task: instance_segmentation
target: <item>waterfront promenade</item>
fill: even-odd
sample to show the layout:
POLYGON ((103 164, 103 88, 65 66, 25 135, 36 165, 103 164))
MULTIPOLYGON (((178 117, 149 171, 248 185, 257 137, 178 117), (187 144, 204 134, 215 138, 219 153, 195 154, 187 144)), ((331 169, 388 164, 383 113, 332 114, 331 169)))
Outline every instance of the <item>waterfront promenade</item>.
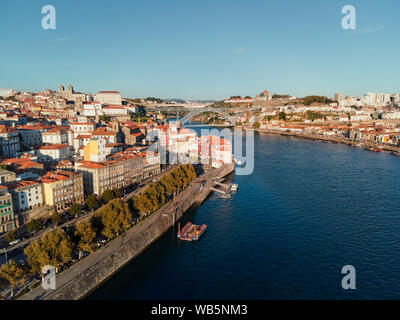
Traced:
POLYGON ((213 169, 203 174, 190 184, 190 186, 177 195, 174 199, 123 234, 119 236, 104 246, 77 263, 73 265, 68 269, 57 275, 56 282, 57 289, 53 290, 45 290, 41 286, 29 292, 20 298, 22 300, 59 300, 80 299, 86 295, 131 260, 137 256, 163 234, 180 219, 185 211, 194 204, 200 204, 207 196, 211 191, 210 187, 212 186, 211 180, 215 177, 222 177, 233 171, 233 165, 217 169, 213 169))

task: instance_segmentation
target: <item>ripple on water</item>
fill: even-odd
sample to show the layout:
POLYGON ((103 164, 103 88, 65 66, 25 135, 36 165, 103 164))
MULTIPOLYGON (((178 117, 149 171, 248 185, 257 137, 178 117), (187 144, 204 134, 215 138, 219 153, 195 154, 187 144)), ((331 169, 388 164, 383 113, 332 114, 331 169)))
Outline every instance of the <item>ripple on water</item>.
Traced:
POLYGON ((238 299, 246 298, 261 299, 345 299, 360 298, 397 299, 400 293, 399 273, 400 227, 398 201, 400 193, 397 183, 400 178, 400 160, 388 154, 374 153, 342 145, 316 142, 286 137, 255 134, 255 170, 251 176, 235 176, 234 181, 239 184, 239 190, 229 201, 212 196, 195 212, 185 218, 199 224, 206 223, 209 229, 198 243, 184 243, 176 240, 174 229, 168 232, 142 255, 90 296, 89 299, 238 299), (341 289, 341 268, 347 264, 355 265, 357 272, 357 291, 350 292, 341 289))

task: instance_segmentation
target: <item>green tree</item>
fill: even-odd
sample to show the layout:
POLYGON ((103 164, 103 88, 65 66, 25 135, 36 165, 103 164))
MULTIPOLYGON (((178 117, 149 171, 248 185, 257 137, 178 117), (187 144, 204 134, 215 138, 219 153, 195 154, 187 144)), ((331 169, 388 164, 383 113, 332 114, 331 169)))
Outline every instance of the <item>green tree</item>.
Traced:
POLYGON ((36 232, 38 232, 43 229, 43 224, 41 220, 39 219, 33 219, 28 222, 27 227, 28 232, 36 234, 36 232))
POLYGON ((69 237, 60 229, 55 230, 47 233, 39 239, 32 242, 29 246, 25 248, 24 252, 27 258, 27 263, 33 273, 40 273, 43 266, 50 265, 56 267, 56 272, 61 265, 71 260, 72 243, 69 237))
POLYGON ((101 121, 108 122, 112 119, 111 118, 109 115, 101 115, 100 118, 101 121))
POLYGON ((9 243, 17 239, 16 231, 15 230, 11 230, 13 231, 10 231, 4 236, 5 240, 9 242, 9 243))
POLYGON ((94 210, 98 208, 99 208, 99 203, 97 198, 94 194, 90 194, 85 201, 85 204, 89 209, 94 210))
POLYGON ((14 292, 14 287, 18 285, 20 285, 24 283, 26 279, 25 276, 25 272, 22 267, 21 267, 13 260, 9 260, 8 263, 4 264, 0 267, 0 278, 4 279, 7 283, 8 282, 11 287, 11 297, 13 296, 14 292))
POLYGON ((279 115, 279 119, 282 120, 286 120, 287 117, 285 112, 280 112, 279 115))
POLYGON ((196 173, 192 164, 184 164, 172 170, 158 181, 149 185, 142 193, 133 198, 130 204, 134 213, 142 217, 155 211, 168 201, 174 194, 187 187, 192 180, 196 179, 196 173))
POLYGON ((81 211, 81 206, 79 204, 75 203, 70 207, 69 212, 70 214, 74 216, 78 216, 81 211))
POLYGON ((313 103, 320 103, 324 104, 331 103, 334 101, 326 98, 328 97, 322 96, 318 96, 314 95, 312 96, 307 96, 302 99, 304 104, 306 105, 310 105, 313 103))
POLYGON ((78 244, 77 246, 80 251, 84 251, 93 252, 94 241, 96 237, 96 233, 92 225, 89 221, 85 221, 87 222, 79 222, 75 227, 75 235, 78 239, 78 244))
POLYGON ((260 128, 260 122, 254 122, 253 125, 254 128, 260 128))
POLYGON ((307 120, 308 119, 314 121, 316 119, 320 119, 324 117, 321 113, 312 111, 310 110, 309 109, 306 113, 307 120))
POLYGON ((114 199, 114 194, 112 190, 111 190, 108 189, 103 192, 102 197, 103 202, 107 203, 114 199))
POLYGON ((62 218, 61 213, 56 212, 52 214, 51 219, 54 224, 56 224, 60 222, 61 222, 62 218))
POLYGON ((132 217, 128 204, 121 199, 117 198, 119 199, 114 199, 97 211, 95 215, 101 223, 102 226, 101 233, 109 239, 115 236, 120 232, 129 228, 132 217))
POLYGON ((114 198, 120 198, 122 197, 122 193, 120 189, 115 189, 114 188, 113 193, 114 198))
POLYGON ((289 95, 283 94, 275 94, 271 97, 274 99, 285 99, 289 98, 289 95))

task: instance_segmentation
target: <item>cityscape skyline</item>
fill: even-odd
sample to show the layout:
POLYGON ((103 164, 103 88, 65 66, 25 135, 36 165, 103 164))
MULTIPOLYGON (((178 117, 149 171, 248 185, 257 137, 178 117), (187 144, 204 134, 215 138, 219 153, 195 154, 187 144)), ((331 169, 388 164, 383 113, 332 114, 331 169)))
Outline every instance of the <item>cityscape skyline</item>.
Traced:
POLYGON ((149 3, 119 3, 110 8, 105 1, 98 1, 94 7, 90 2, 79 3, 79 9, 57 0, 51 2, 57 11, 57 30, 43 30, 40 25, 42 17, 41 9, 45 2, 5 1, 0 18, 0 28, 3 39, 10 49, 2 51, 0 87, 26 91, 40 91, 46 88, 56 90, 60 83, 70 83, 83 92, 118 89, 124 97, 143 97, 179 98, 188 100, 203 99, 221 100, 233 95, 255 95, 265 88, 275 93, 302 96, 314 94, 332 97, 339 91, 345 95, 360 96, 367 92, 400 92, 395 80, 399 69, 395 55, 398 46, 393 40, 399 27, 395 17, 399 4, 393 0, 380 3, 369 1, 352 1, 357 13, 357 30, 343 30, 341 24, 343 3, 339 1, 325 3, 310 1, 306 3, 249 1, 236 3, 204 1, 200 4, 178 1, 167 4, 157 1, 149 3), (389 50, 378 44, 391 43, 389 50))

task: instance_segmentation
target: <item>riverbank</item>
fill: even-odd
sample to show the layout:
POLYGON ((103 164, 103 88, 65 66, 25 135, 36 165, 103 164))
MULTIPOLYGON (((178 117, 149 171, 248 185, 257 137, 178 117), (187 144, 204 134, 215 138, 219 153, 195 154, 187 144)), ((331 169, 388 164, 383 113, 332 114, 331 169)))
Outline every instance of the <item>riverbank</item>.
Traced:
POLYGON ((191 183, 191 185, 179 194, 170 202, 135 226, 100 249, 96 251, 57 276, 56 281, 56 290, 44 290, 41 286, 29 292, 20 298, 23 300, 74 300, 83 298, 126 265, 130 261, 138 256, 160 237, 179 220, 190 207, 200 205, 207 197, 211 191, 212 178, 219 177, 224 177, 233 171, 234 165, 228 165, 218 169, 213 169, 204 173, 191 183))
POLYGON ((289 136, 301 139, 306 139, 310 140, 337 143, 344 144, 355 147, 360 147, 371 151, 375 148, 381 149, 381 151, 386 152, 397 154, 397 152, 400 152, 400 148, 398 147, 383 145, 370 142, 361 142, 348 140, 344 138, 340 138, 335 136, 328 136, 308 134, 280 131, 265 129, 256 128, 250 127, 235 127, 235 129, 248 130, 253 130, 261 133, 277 135, 285 136, 289 136))

